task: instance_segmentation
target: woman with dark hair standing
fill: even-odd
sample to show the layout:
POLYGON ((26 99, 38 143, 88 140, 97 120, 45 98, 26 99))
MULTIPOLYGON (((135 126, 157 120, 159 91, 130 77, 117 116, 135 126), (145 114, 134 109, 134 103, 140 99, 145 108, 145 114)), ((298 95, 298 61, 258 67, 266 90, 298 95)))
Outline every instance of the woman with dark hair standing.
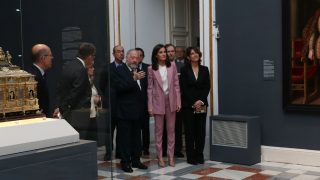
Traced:
POLYGON ((164 162, 162 156, 162 140, 164 119, 166 119, 168 146, 167 155, 168 153, 169 166, 174 166, 174 162, 173 158, 174 156, 175 134, 175 120, 176 112, 180 110, 181 106, 180 94, 180 90, 178 76, 175 64, 170 62, 168 58, 166 50, 164 45, 158 44, 153 48, 152 57, 152 65, 148 67, 148 87, 147 91, 148 95, 148 110, 150 115, 154 116, 155 122, 155 132, 156 148, 159 166, 164 168, 164 162))
POLYGON ((205 143, 206 125, 206 112, 208 104, 207 97, 209 93, 210 89, 210 84, 209 71, 207 67, 201 65, 201 59, 202 53, 195 47, 189 47, 186 51, 187 61, 185 62, 185 66, 181 68, 180 83, 181 87, 182 101, 182 111, 184 114, 185 119, 184 120, 185 130, 186 146, 187 162, 190 164, 203 164, 204 162, 203 152, 205 143))

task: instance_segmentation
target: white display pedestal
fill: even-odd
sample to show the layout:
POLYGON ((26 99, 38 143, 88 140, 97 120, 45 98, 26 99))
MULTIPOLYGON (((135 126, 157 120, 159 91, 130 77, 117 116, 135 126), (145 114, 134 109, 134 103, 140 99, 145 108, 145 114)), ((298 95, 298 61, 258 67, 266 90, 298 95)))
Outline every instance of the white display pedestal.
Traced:
POLYGON ((20 120, 4 122, 0 123, 0 156, 38 149, 61 145, 72 143, 79 142, 79 135, 77 131, 73 129, 71 125, 64 120, 60 119, 40 118, 36 118, 32 119, 20 120))

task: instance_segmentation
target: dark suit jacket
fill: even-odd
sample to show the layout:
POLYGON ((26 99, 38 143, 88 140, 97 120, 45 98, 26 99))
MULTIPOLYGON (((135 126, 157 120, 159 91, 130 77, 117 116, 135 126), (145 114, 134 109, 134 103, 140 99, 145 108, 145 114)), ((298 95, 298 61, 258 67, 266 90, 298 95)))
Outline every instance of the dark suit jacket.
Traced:
POLYGON ((112 83, 116 89, 117 93, 117 116, 119 119, 126 120, 138 120, 141 118, 142 112, 142 91, 144 90, 140 90, 138 83, 134 80, 132 75, 128 67, 124 64, 122 66, 118 67, 117 66, 116 72, 114 78, 112 78, 113 83, 112 83))
MULTIPOLYGON (((110 89, 110 94, 111 116, 113 117, 117 117, 117 95, 118 97, 116 86, 117 82, 113 80, 115 79, 113 78, 117 78, 117 73, 116 75, 117 68, 115 62, 113 61, 110 65, 109 69, 110 71, 110 86, 109 91, 110 89)), ((120 67, 126 64, 122 63, 122 65, 118 67, 120 67)))
POLYGON ((143 107, 145 110, 147 114, 148 112, 147 96, 148 78, 147 79, 148 70, 148 66, 150 65, 142 62, 142 68, 138 70, 140 71, 144 71, 146 74, 146 76, 144 78, 140 80, 141 88, 142 86, 142 95, 143 101, 144 105, 143 103, 143 107))
POLYGON ((48 117, 52 116, 51 115, 51 113, 49 111, 49 93, 47 85, 46 80, 42 75, 39 69, 34 65, 32 65, 27 71, 32 74, 35 75, 35 80, 38 82, 37 87, 37 97, 39 101, 38 102, 40 109, 42 109, 44 114, 48 117))
POLYGON ((81 62, 77 59, 70 61, 65 63, 62 70, 58 86, 57 97, 58 106, 62 115, 75 109, 85 108, 89 108, 90 106, 91 92, 91 88, 88 76, 87 71, 81 62))
POLYGON ((181 95, 182 107, 189 108, 191 108, 194 103, 198 100, 201 100, 207 107, 208 105, 207 96, 208 96, 210 89, 210 84, 209 71, 207 67, 200 65, 199 68, 198 79, 196 79, 192 69, 190 65, 185 65, 185 66, 181 68, 180 82, 181 88, 181 95))

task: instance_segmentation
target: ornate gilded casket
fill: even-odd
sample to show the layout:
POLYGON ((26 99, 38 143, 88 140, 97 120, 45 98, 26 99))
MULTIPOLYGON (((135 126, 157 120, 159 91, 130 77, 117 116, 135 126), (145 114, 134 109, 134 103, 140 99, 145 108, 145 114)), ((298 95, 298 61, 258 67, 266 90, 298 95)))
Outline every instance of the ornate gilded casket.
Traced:
POLYGON ((27 114, 36 114, 36 112, 39 108, 37 96, 37 83, 34 78, 34 75, 22 70, 17 66, 11 64, 12 57, 7 50, 6 55, 0 46, 0 119, 5 119, 6 117, 26 115, 27 114))

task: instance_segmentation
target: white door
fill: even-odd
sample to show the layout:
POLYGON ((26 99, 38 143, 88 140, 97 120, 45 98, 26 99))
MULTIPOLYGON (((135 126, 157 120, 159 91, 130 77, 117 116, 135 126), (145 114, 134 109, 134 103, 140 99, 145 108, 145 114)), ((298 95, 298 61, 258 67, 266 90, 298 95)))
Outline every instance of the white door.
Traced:
POLYGON ((182 46, 187 47, 191 45, 191 39, 190 14, 191 10, 190 9, 190 0, 167 0, 166 3, 166 33, 167 31, 166 37, 166 41, 171 43, 177 46, 182 46))

